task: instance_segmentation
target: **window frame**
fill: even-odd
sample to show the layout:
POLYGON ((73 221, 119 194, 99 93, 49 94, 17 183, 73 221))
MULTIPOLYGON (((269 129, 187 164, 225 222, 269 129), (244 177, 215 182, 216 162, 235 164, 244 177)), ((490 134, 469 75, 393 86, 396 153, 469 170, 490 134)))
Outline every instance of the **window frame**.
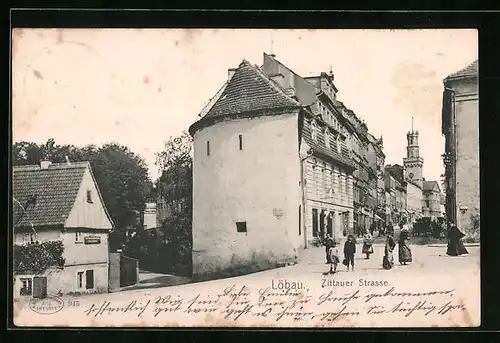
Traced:
POLYGON ((84 242, 83 232, 79 231, 75 231, 75 244, 83 244, 84 242))
POLYGON ((21 277, 23 278, 19 278, 21 285, 20 292, 20 296, 29 296, 33 295, 33 278, 31 277, 21 277), (25 288, 24 283, 26 281, 29 287, 27 288, 25 288), (26 289, 29 290, 29 294, 26 292, 22 293, 24 292, 22 291, 26 289))
POLYGON ((85 274, 85 271, 83 270, 77 270, 76 275, 77 278, 76 281, 77 290, 85 290, 86 288, 86 283, 84 278, 85 274))
POLYGON ((87 189, 86 192, 86 202, 89 203, 93 203, 92 195, 92 191, 91 189, 87 189))
POLYGON ((236 232, 239 233, 248 233, 247 222, 245 221, 237 221, 239 222, 235 222, 236 228, 236 232))
POLYGON ((315 120, 314 119, 311 123, 311 139, 312 137, 313 141, 317 141, 318 137, 317 138, 318 130, 318 125, 317 125, 315 120))

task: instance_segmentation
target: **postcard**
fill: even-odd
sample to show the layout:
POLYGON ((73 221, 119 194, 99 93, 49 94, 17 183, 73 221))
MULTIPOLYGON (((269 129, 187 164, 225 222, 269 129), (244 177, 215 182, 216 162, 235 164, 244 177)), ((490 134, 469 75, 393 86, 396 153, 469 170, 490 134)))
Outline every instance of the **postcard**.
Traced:
POLYGON ((13 323, 18 327, 183 327, 300 328, 387 328, 476 327, 480 325, 480 259, 478 31, 463 29, 399 30, 199 29, 16 29, 12 29, 12 167, 13 323))

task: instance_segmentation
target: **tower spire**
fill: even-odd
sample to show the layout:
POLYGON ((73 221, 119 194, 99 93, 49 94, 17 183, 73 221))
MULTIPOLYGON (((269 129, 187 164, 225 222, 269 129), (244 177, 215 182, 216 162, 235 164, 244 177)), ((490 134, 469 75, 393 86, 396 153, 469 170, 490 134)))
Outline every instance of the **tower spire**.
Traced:
POLYGON ((412 126, 412 131, 410 132, 414 133, 413 124, 413 115, 412 118, 412 124, 411 128, 412 126))

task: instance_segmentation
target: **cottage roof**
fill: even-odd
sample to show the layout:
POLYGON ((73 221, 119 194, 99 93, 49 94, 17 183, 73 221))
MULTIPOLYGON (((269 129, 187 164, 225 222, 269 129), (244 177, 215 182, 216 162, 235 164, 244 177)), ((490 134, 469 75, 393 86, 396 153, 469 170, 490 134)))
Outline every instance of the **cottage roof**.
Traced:
MULTIPOLYGON (((283 89, 264 74, 258 66, 250 64, 248 61, 244 60, 235 71, 221 95, 203 118, 193 125, 198 125, 211 119, 215 119, 242 113, 279 110, 300 108, 300 104, 297 101, 286 95, 283 89)), ((194 130, 192 125, 190 131, 194 130)))
POLYGON ((445 78, 445 81, 451 79, 466 77, 471 76, 477 76, 478 74, 478 60, 475 60, 475 61, 468 65, 462 69, 452 74, 445 78))
POLYGON ((71 164, 63 163, 53 163, 46 169, 41 169, 39 165, 17 166, 13 167, 13 191, 14 203, 13 218, 15 226, 19 227, 40 226, 55 226, 64 225, 74 204, 85 172, 87 168, 91 171, 89 162, 72 162, 71 164), (26 212, 23 214, 23 206, 26 212))

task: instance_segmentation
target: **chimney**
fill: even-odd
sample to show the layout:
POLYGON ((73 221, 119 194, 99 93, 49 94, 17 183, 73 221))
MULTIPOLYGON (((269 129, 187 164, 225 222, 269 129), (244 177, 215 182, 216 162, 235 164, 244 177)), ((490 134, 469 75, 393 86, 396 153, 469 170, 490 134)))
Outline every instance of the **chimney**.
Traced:
POLYGON ((71 163, 68 156, 66 155, 65 157, 67 165, 71 165, 71 163))
POLYGON ((43 169, 48 169, 49 167, 52 163, 51 161, 47 160, 42 160, 40 163, 40 168, 43 169))
POLYGON ((231 79, 237 69, 238 68, 232 68, 228 69, 228 82, 231 79))

